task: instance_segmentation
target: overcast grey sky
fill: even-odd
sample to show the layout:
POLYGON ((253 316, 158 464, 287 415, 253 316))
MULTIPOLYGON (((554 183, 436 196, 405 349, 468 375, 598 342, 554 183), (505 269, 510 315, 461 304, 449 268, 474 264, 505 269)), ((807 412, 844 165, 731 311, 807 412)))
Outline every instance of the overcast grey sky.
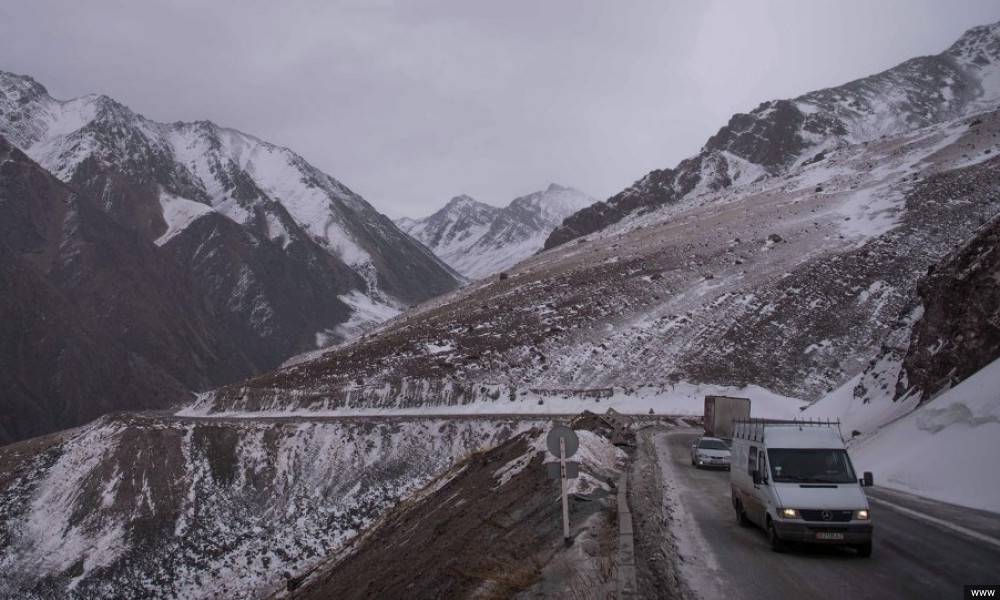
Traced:
POLYGON ((497 206, 554 182, 575 187, 604 200, 653 169, 670 167, 693 153, 735 112, 747 112, 766 99, 790 97, 881 71, 914 56, 941 52, 969 27, 1000 20, 1000 3, 995 0, 780 0, 765 1, 577 0, 296 1, 218 0, 155 2, 134 0, 22 0, 0 4, 0 69, 33 76, 59 99, 104 92, 157 122, 208 119, 290 148, 358 192, 388 216, 427 216, 460 192, 497 206))

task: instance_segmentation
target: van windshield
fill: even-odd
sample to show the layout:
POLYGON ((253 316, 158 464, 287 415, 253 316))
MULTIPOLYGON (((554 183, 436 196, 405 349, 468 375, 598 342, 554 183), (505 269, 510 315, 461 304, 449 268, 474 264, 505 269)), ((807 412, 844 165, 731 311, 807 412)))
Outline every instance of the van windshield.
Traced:
POLYGON ((857 480, 846 450, 840 449, 778 449, 770 448, 767 452, 770 461, 772 480, 776 482, 819 483, 856 483, 857 480))

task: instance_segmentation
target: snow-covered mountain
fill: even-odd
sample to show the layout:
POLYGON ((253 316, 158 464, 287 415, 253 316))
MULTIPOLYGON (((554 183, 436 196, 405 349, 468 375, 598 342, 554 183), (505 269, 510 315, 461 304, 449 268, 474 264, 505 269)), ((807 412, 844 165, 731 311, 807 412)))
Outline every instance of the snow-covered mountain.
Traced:
POLYGON ((547 236, 568 216, 594 203, 595 199, 573 188, 551 184, 547 189, 517 198, 504 208, 498 208, 477 201, 466 195, 455 197, 440 210, 429 217, 416 220, 406 218, 395 221, 398 226, 429 248, 446 263, 466 277, 477 279, 506 269, 541 249, 547 236))
MULTIPOLYGON (((537 390, 630 389, 644 397, 663 398, 694 385, 756 386, 781 395, 814 401, 861 372, 899 327, 913 327, 912 305, 922 278, 1000 209, 1000 118, 996 112, 1000 102, 1000 24, 973 29, 942 56, 911 60, 888 72, 847 85, 866 101, 846 99, 836 125, 814 110, 808 127, 786 119, 809 99, 814 106, 846 97, 839 89, 806 94, 797 101, 772 104, 752 118, 738 115, 705 146, 720 157, 723 145, 770 168, 750 169, 697 172, 686 197, 648 205, 643 213, 520 263, 508 279, 477 282, 388 323, 376 336, 240 388, 219 390, 199 401, 205 411, 290 407, 298 409, 371 406, 381 409, 430 403, 489 406, 495 396, 530 397, 537 390)), ((705 152, 682 164, 703 164, 705 152)), ((634 189, 621 197, 645 198, 634 189)))
MULTIPOLYGON (((486 278, 412 308, 360 339, 284 369, 199 395, 195 403, 174 415, 114 415, 80 429, 0 448, 0 580, 7 595, 88 597, 281 594, 286 579, 329 596, 323 584, 366 580, 387 551, 428 552, 407 564, 412 581, 399 585, 395 564, 380 584, 397 595, 433 587, 463 572, 450 560, 429 564, 439 547, 455 555, 484 536, 481 532, 452 547, 454 529, 475 531, 468 516, 481 508, 470 500, 488 495, 511 501, 479 527, 501 533, 557 503, 539 468, 543 436, 523 429, 542 424, 526 413, 564 413, 585 409, 700 415, 704 393, 733 392, 753 398, 755 414, 797 414, 803 400, 821 400, 807 411, 844 417, 844 434, 858 430, 858 465, 874 465, 898 486, 943 482, 960 490, 973 477, 995 511, 995 485, 981 483, 995 449, 998 334, 1000 258, 1000 102, 986 94, 987 80, 957 114, 924 123, 930 88, 911 96, 904 77, 899 88, 879 87, 898 119, 874 140, 828 131, 833 142, 814 140, 819 152, 762 177, 730 177, 730 183, 659 204, 520 262, 503 277, 486 278), (961 446, 966 468, 949 470, 955 455, 933 462, 906 445, 916 438, 923 453, 961 446), (458 454, 510 439, 443 472, 458 454), (360 537, 352 563, 343 542, 371 523, 379 523, 360 537), (872 430, 914 408, 923 399, 922 408, 878 434, 872 430), (523 413, 519 418, 442 416, 523 413), (956 383, 984 364, 987 370, 967 379, 974 389, 956 383), (518 501, 546 496, 550 504, 518 501)), ((30 189, 53 187, 56 199, 3 235, 20 244, 17 278, 28 266, 46 265, 55 251, 35 238, 64 220, 59 203, 73 188, 43 178, 39 167, 13 151, 0 162, 0 174, 19 168, 7 190, 41 177, 30 189)), ((996 48, 1000 27, 974 29, 965 48, 996 48)), ((581 435, 583 470, 596 454, 613 458, 617 450, 581 435)), ((772 137, 740 137, 749 154, 767 156, 772 137)), ((988 74, 990 59, 972 52, 978 74, 988 74)))
MULTIPOLYGON (((288 357, 353 337, 404 307, 457 287, 459 276, 360 197, 289 150, 208 122, 161 124, 149 120, 106 96, 87 96, 67 101, 55 100, 32 78, 0 72, 0 140, 18 152, 8 155, 0 208, 8 222, 37 225, 34 239, 8 237, 8 262, 25 260, 36 278, 62 300, 49 305, 87 307, 88 324, 120 339, 128 363, 158 375, 111 382, 90 391, 92 407, 129 408, 118 401, 133 396, 132 407, 147 406, 151 397, 161 406, 179 390, 201 389, 276 367, 288 357), (174 381, 156 394, 139 393, 140 382, 165 378, 174 381), (72 214, 87 214, 86 226, 54 218, 68 208, 72 214), (101 392, 120 386, 112 401, 101 392), (80 244, 93 252, 67 250, 80 244), (34 254, 44 248, 44 261, 34 254)), ((63 361, 52 372, 29 369, 32 377, 16 377, 15 391, 3 390, 5 403, 18 396, 35 410, 3 411, 12 416, 0 426, 0 442, 78 424, 102 411, 57 408, 76 404, 80 378, 93 378, 93 368, 63 361)), ((34 310, 29 297, 19 298, 8 287, 1 293, 27 315, 34 310)), ((77 348, 69 329, 53 332, 61 347, 77 348)), ((6 357, 20 364, 31 352, 15 346, 6 357)), ((65 315, 39 314, 40 323, 52 323, 65 315)), ((47 338, 26 339, 30 351, 47 338)))
POLYGON ((269 144, 247 134, 207 122, 161 124, 149 120, 106 96, 87 96, 67 101, 51 99, 44 87, 29 78, 0 72, 1 109, 0 133, 61 180, 78 186, 102 198, 107 212, 161 246, 168 244, 197 220, 214 213, 263 238, 286 249, 299 239, 308 238, 356 273, 360 281, 352 287, 377 300, 419 301, 455 287, 454 275, 373 208, 365 200, 288 149, 269 144))
POLYGON ((680 162, 676 167, 651 172, 627 189, 568 218, 544 243, 547 249, 601 229, 634 214, 729 187, 775 177, 824 158, 837 149, 911 131, 975 113, 994 106, 1000 98, 1000 22, 971 29, 942 54, 911 59, 887 71, 832 88, 808 93, 793 99, 764 102, 748 114, 736 114, 705 145, 698 154, 680 162))

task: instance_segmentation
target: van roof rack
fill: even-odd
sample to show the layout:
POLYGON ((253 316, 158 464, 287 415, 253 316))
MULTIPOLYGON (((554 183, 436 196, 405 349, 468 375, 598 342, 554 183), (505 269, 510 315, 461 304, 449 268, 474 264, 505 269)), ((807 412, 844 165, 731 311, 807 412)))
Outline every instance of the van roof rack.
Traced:
POLYGON ((807 427, 835 427, 842 440, 843 438, 840 428, 840 420, 822 419, 796 419, 792 420, 749 418, 735 418, 733 422, 733 437, 759 442, 763 441, 765 427, 778 426, 797 427, 801 430, 807 427))

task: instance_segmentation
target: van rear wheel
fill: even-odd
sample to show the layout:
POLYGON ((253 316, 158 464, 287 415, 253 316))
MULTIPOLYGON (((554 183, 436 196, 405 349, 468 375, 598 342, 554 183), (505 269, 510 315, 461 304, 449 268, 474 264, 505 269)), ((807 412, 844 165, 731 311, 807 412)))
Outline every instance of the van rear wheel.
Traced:
POLYGON ((737 499, 738 500, 734 500, 734 508, 736 512, 737 521, 739 526, 744 527, 748 527, 750 524, 750 522, 746 515, 741 502, 737 499))

